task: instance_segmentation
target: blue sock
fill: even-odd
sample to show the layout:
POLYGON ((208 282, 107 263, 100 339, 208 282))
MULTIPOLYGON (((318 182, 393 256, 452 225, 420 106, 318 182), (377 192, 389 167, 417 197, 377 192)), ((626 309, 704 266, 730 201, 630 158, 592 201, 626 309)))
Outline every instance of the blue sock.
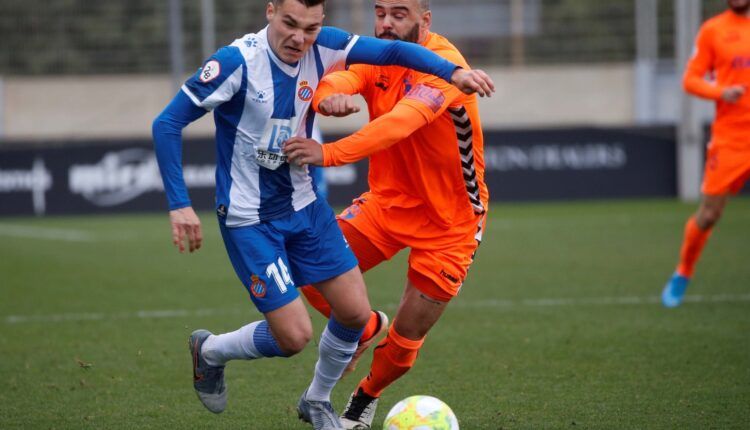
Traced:
POLYGON ((237 359, 248 360, 266 357, 286 356, 279 347, 277 342, 271 333, 267 322, 263 320, 248 324, 233 332, 209 336, 203 344, 202 353, 207 363, 212 366, 224 366, 228 361, 237 359))
POLYGON ((253 334, 253 342, 259 353, 265 357, 285 357, 287 356, 280 348, 276 340, 271 333, 268 323, 265 321, 260 322, 253 334))

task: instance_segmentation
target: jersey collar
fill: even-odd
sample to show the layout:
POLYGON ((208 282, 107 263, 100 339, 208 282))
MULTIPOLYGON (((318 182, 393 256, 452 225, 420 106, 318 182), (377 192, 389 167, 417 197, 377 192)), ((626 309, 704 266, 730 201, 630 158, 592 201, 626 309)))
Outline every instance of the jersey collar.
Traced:
POLYGON ((276 55, 270 45, 268 38, 267 32, 268 26, 263 29, 259 33, 263 38, 266 42, 268 50, 269 56, 271 59, 283 72, 291 77, 295 77, 299 74, 300 66, 301 61, 297 61, 294 65, 290 65, 284 62, 280 59, 276 55))

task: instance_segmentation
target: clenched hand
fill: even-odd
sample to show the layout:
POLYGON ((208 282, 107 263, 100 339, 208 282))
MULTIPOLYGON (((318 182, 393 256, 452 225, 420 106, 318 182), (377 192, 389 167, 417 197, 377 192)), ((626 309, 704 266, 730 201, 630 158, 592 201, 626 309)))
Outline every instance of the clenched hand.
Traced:
POLYGON ((346 94, 332 94, 321 101, 318 105, 318 110, 322 115, 338 117, 343 117, 360 111, 360 108, 355 104, 353 96, 346 94))

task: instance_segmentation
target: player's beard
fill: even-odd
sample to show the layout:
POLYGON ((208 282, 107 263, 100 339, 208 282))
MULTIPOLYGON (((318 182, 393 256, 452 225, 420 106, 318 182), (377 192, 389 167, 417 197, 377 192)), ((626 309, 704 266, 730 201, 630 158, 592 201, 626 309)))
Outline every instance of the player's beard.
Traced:
POLYGON ((402 37, 393 32, 389 31, 384 31, 381 33, 376 35, 377 38, 384 39, 398 40, 408 42, 417 43, 419 39, 420 28, 419 24, 415 24, 413 28, 410 30, 402 37))
POLYGON ((746 1, 741 5, 737 5, 732 1, 728 1, 728 5, 731 10, 735 13, 741 15, 743 15, 747 13, 750 8, 750 1, 746 1))

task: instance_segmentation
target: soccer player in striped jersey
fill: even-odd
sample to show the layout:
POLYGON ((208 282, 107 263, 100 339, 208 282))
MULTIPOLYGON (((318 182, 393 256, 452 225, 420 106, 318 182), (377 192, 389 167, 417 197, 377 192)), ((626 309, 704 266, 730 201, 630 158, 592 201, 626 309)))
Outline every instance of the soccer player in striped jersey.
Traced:
POLYGON ((232 265, 254 303, 266 318, 217 336, 206 330, 196 330, 188 339, 193 362, 194 387, 202 403, 212 412, 219 413, 226 407, 225 365, 229 360, 292 356, 303 349, 312 336, 311 320, 295 286, 311 284, 331 303, 332 315, 319 343, 319 357, 312 382, 298 401, 299 416, 317 429, 341 428, 330 402, 330 393, 351 358, 371 310, 356 259, 343 238, 330 206, 316 197, 307 168, 289 165, 281 151, 282 143, 293 136, 311 136, 316 117, 310 106, 316 88, 324 75, 352 63, 397 64, 429 73, 456 84, 462 91, 485 93, 491 84, 483 76, 445 60, 423 48, 353 35, 334 28, 322 27, 324 0, 274 0, 267 5, 268 26, 257 33, 245 35, 209 58, 152 124, 156 155, 168 198, 173 243, 184 253, 186 240, 190 253, 202 247, 201 223, 191 206, 183 177, 181 161, 182 129, 209 111, 215 112, 217 161, 215 206, 220 229, 232 265))
POLYGON ((716 112, 707 153, 702 188, 703 195, 697 212, 686 221, 678 265, 662 291, 662 302, 664 306, 672 308, 680 305, 702 251, 714 227, 721 217, 729 197, 740 191, 750 176, 750 97, 746 94, 750 79, 750 0, 728 0, 728 10, 706 21, 701 27, 696 39, 694 54, 687 65, 683 80, 684 88, 690 95, 716 101, 716 112), (716 81, 710 82, 705 79, 708 74, 712 74, 716 81))
MULTIPOLYGON (((427 334, 462 286, 482 236, 488 204, 488 192, 484 179, 483 138, 476 96, 468 96, 432 76, 397 66, 355 65, 344 71, 325 76, 313 101, 313 107, 323 114, 342 116, 357 110, 351 95, 358 93, 366 99, 371 122, 352 135, 322 146, 309 139, 296 138, 286 142, 285 152, 293 163, 332 166, 351 163, 369 156, 369 190, 339 216, 339 224, 364 272, 390 258, 403 248, 410 248, 406 287, 394 320, 385 337, 374 350, 370 372, 356 387, 342 416, 346 428, 367 429, 371 427, 378 399, 384 390, 413 366, 427 334)), ((461 54, 447 39, 430 31, 431 15, 428 0, 375 0, 375 34, 380 38, 414 42, 463 67, 469 67, 461 54)), ((303 291, 309 302, 325 315, 331 314, 324 297, 307 286, 303 291)), ((358 354, 372 341, 363 336, 358 354)))

